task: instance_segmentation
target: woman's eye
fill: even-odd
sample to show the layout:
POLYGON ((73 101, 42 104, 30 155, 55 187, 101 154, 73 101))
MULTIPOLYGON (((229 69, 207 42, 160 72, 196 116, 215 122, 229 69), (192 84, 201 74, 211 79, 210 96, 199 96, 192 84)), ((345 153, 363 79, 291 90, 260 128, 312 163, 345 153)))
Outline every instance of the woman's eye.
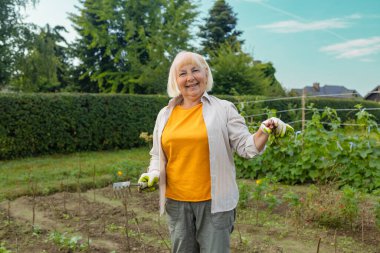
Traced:
POLYGON ((186 73, 180 73, 179 76, 181 77, 185 76, 186 73))
POLYGON ((199 72, 199 69, 193 69, 193 72, 199 72))

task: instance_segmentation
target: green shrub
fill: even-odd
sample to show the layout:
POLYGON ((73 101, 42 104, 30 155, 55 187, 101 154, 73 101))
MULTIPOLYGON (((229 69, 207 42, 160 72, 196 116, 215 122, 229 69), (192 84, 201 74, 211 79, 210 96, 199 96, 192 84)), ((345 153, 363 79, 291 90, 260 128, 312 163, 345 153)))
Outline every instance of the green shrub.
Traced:
POLYGON ((358 193, 354 188, 348 186, 344 186, 342 190, 343 194, 340 203, 341 214, 344 219, 350 223, 352 229, 352 227, 354 222, 357 218, 359 214, 359 209, 360 197, 358 193))
POLYGON ((57 153, 66 153, 79 151, 121 149, 136 147, 144 143, 139 137, 141 132, 147 132, 152 133, 158 111, 167 104, 168 98, 161 96, 82 94, 61 94, 0 94, 0 159, 10 159, 18 157, 57 153))

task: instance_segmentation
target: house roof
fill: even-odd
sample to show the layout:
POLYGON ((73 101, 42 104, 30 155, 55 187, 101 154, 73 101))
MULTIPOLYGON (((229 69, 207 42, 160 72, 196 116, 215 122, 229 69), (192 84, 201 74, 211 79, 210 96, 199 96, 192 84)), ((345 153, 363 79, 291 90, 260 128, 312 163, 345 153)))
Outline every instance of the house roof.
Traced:
MULTIPOLYGON (((344 98, 347 97, 354 97, 352 96, 359 97, 363 97, 355 90, 347 89, 347 88, 343 86, 333 85, 323 85, 325 86, 320 86, 318 90, 311 86, 307 86, 304 88, 307 94, 312 95, 318 95, 322 96, 327 95, 325 96, 340 97, 344 98)), ((299 94, 302 95, 303 91, 303 89, 292 89, 299 94)))
POLYGON ((376 94, 376 92, 380 92, 380 85, 377 86, 372 90, 364 96, 364 99, 366 99, 373 94, 376 94))

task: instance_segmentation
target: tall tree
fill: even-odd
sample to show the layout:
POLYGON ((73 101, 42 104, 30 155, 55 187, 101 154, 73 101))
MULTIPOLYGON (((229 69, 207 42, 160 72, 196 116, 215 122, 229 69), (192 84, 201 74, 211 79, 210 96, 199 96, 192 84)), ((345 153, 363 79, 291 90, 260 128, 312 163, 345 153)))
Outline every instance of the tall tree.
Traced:
POLYGON ((214 84, 213 92, 217 94, 228 94, 232 95, 245 94, 263 94, 265 87, 269 85, 262 72, 255 68, 253 59, 249 54, 243 53, 238 45, 230 45, 228 42, 220 45, 218 49, 210 54, 210 64, 213 71, 214 84))
POLYGON ((254 70, 261 72, 266 81, 267 81, 265 86, 263 87, 263 91, 262 95, 271 96, 285 96, 286 94, 285 90, 284 89, 278 81, 275 76, 276 70, 271 62, 268 63, 256 62, 254 66, 254 70))
POLYGON ((22 23, 22 18, 20 13, 20 9, 26 6, 30 2, 34 4, 38 1, 36 0, 1 0, 0 13, 0 89, 6 85, 9 81, 13 72, 15 71, 14 68, 15 59, 18 57, 18 53, 22 50, 22 43, 20 43, 20 39, 28 32, 28 27, 22 23))
POLYGON ((209 15, 204 20, 205 24, 200 26, 200 31, 198 35, 202 38, 202 50, 204 54, 208 54, 213 51, 217 50, 219 46, 227 42, 235 48, 241 49, 235 45, 242 45, 244 41, 237 38, 243 33, 236 29, 237 21, 236 13, 234 13, 231 6, 224 0, 217 0, 209 11, 209 15))
POLYGON ((67 78, 66 76, 68 67, 67 56, 67 44, 60 32, 67 30, 64 27, 60 26, 51 27, 47 24, 44 28, 40 28, 38 33, 35 34, 30 41, 24 57, 19 57, 16 64, 17 70, 11 84, 11 87, 16 90, 30 92, 45 92, 56 91, 62 88, 67 78), (60 45, 62 44, 66 44, 66 46, 60 45))
POLYGON ((196 14, 194 6, 187 0, 163 0, 159 1, 147 0, 134 1, 126 0, 106 0, 102 1, 88 0, 81 0, 82 6, 79 15, 71 15, 71 19, 80 36, 74 45, 80 62, 80 78, 96 82, 101 92, 146 93, 162 93, 165 89, 165 81, 171 57, 181 49, 187 49, 192 36, 189 30, 190 24, 194 21, 196 14))

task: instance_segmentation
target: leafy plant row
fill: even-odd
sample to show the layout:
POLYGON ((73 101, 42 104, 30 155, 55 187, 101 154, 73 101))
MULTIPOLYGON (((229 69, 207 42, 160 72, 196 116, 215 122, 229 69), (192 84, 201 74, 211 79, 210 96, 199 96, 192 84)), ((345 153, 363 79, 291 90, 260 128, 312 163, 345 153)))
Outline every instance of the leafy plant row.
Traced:
MULTIPOLYGON (((281 139, 271 139, 264 154, 251 160, 245 160, 236 156, 235 161, 238 168, 238 176, 242 178, 259 178, 267 176, 272 176, 285 183, 292 184, 310 182, 325 183, 334 181, 341 185, 350 185, 356 188, 361 188, 369 192, 380 191, 380 136, 376 118, 358 105, 359 110, 354 121, 358 126, 342 128, 342 123, 335 110, 328 107, 321 113, 311 105, 309 108, 313 110, 312 119, 307 122, 304 131, 298 131, 295 136, 291 136, 281 139)), ((257 127, 258 123, 253 123, 251 127, 253 131, 257 127)))

